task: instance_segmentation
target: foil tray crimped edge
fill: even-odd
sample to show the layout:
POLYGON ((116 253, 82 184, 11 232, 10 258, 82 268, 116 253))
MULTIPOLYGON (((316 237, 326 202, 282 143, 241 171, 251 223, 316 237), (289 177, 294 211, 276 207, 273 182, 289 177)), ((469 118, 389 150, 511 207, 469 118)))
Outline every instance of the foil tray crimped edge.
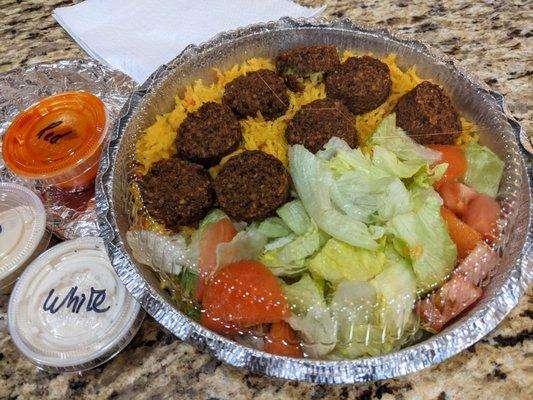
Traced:
POLYGON ((284 18, 278 21, 254 25, 217 35, 209 41, 198 46, 190 45, 169 64, 161 67, 139 88, 131 96, 122 110, 116 125, 108 148, 103 153, 96 185, 96 196, 99 225, 113 266, 131 294, 138 300, 150 315, 179 338, 187 341, 232 365, 278 378, 330 384, 346 384, 392 378, 414 372, 438 363, 458 353, 479 340, 497 326, 517 303, 520 297, 533 279, 533 274, 531 216, 533 212, 531 201, 531 170, 525 166, 524 159, 528 154, 523 150, 519 162, 526 178, 527 193, 523 194, 520 214, 527 231, 520 258, 505 274, 505 280, 497 293, 478 310, 460 323, 420 343, 396 352, 382 356, 345 361, 328 361, 280 357, 246 347, 212 332, 191 320, 164 299, 155 287, 144 278, 128 254, 117 230, 112 191, 116 156, 120 145, 121 137, 147 92, 158 87, 177 66, 211 48, 231 40, 240 35, 250 35, 270 30, 317 28, 343 30, 373 35, 387 41, 394 41, 416 48, 419 52, 440 59, 454 72, 494 98, 494 103, 504 116, 511 127, 517 143, 524 131, 508 111, 500 94, 490 91, 486 85, 460 68, 454 60, 437 52, 424 43, 393 34, 386 30, 356 25, 348 20, 333 21, 284 18))

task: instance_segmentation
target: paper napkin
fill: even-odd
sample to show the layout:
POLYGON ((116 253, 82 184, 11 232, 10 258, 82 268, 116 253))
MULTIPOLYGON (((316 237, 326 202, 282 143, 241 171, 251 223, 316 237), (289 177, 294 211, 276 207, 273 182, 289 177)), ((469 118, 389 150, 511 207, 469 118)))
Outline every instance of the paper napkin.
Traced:
POLYGON ((299 17, 312 17, 320 13, 324 8, 310 8, 301 6, 289 0, 87 0, 77 5, 54 9, 53 16, 58 22, 88 54, 103 63, 121 71, 132 77, 138 83, 142 83, 161 65, 168 62, 178 55, 187 45, 204 42, 217 33, 255 23, 276 20, 284 16, 299 17))

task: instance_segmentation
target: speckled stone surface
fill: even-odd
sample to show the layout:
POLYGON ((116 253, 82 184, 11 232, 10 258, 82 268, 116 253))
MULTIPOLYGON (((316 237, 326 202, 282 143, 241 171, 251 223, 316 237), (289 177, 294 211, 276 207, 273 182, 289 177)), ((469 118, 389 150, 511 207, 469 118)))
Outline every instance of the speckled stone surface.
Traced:
MULTIPOLYGON (((6 310, 8 298, 0 295, 0 399, 28 399, 37 398, 70 399, 84 398, 91 399, 232 399, 372 399, 533 399, 533 289, 531 287, 518 306, 492 334, 464 352, 437 366, 402 378, 365 385, 332 387, 283 381, 267 378, 225 365, 175 338, 148 318, 131 344, 115 359, 94 370, 80 374, 50 374, 37 369, 17 352, 7 332, 6 310)), ((533 19, 530 1, 513 1, 471 5, 469 1, 367 1, 339 0, 327 2, 326 17, 351 17, 354 21, 386 26, 424 40, 444 52, 457 58, 462 65, 478 75, 494 89, 504 94, 511 110, 531 135, 533 108, 532 71, 533 65, 532 33, 533 19)), ((87 56, 54 21, 51 15, 52 8, 73 4, 67 0, 32 1, 0 0, 0 72, 22 65, 65 58, 87 56)), ((301 4, 316 5, 321 1, 301 0, 301 4)))

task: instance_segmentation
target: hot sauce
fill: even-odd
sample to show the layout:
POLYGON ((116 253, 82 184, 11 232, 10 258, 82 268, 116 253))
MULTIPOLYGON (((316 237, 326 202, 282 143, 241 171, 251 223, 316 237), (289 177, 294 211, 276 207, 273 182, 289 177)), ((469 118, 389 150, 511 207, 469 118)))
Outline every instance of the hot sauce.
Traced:
POLYGON ((96 175, 103 143, 106 137, 108 121, 104 104, 99 98, 88 92, 77 91, 60 93, 41 100, 20 113, 14 120, 4 136, 3 155, 6 164, 13 172, 22 177, 39 180, 46 184, 54 186, 68 192, 82 191, 92 186, 96 175))

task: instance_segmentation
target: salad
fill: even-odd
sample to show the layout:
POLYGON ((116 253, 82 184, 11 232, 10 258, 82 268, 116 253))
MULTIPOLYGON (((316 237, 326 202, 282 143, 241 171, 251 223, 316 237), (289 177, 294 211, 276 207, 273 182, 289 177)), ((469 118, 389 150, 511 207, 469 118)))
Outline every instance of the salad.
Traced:
POLYGON ((131 186, 133 219, 126 239, 136 261, 155 268, 182 311, 211 330, 258 349, 284 356, 329 359, 347 359, 388 353, 417 340, 425 332, 438 332, 480 298, 483 286, 497 267, 498 259, 493 247, 499 236, 500 207, 496 199, 504 163, 488 148, 480 145, 476 126, 461 116, 443 87, 419 77, 414 66, 403 72, 397 65, 394 53, 382 58, 340 50, 330 44, 286 49, 274 59, 251 58, 224 71, 215 69, 215 81, 209 85, 200 80, 187 87, 171 112, 161 115, 140 137, 136 145, 137 166, 131 186))
POLYGON ((126 235, 135 260, 165 273, 167 286, 178 292, 182 310, 207 328, 268 352, 284 356, 338 359, 384 354, 417 340, 423 331, 438 332, 481 297, 484 284, 494 272, 498 262, 497 254, 492 248, 499 235, 500 206, 495 199, 505 164, 489 149, 473 141, 461 146, 452 144, 422 145, 397 126, 395 113, 390 113, 361 146, 353 149, 342 139, 332 136, 319 152, 313 153, 299 143, 288 146, 288 170, 291 182, 290 200, 277 208, 274 215, 258 221, 244 222, 235 220, 218 208, 213 209, 203 218, 190 238, 180 233, 167 235, 150 230, 130 230, 126 235))

